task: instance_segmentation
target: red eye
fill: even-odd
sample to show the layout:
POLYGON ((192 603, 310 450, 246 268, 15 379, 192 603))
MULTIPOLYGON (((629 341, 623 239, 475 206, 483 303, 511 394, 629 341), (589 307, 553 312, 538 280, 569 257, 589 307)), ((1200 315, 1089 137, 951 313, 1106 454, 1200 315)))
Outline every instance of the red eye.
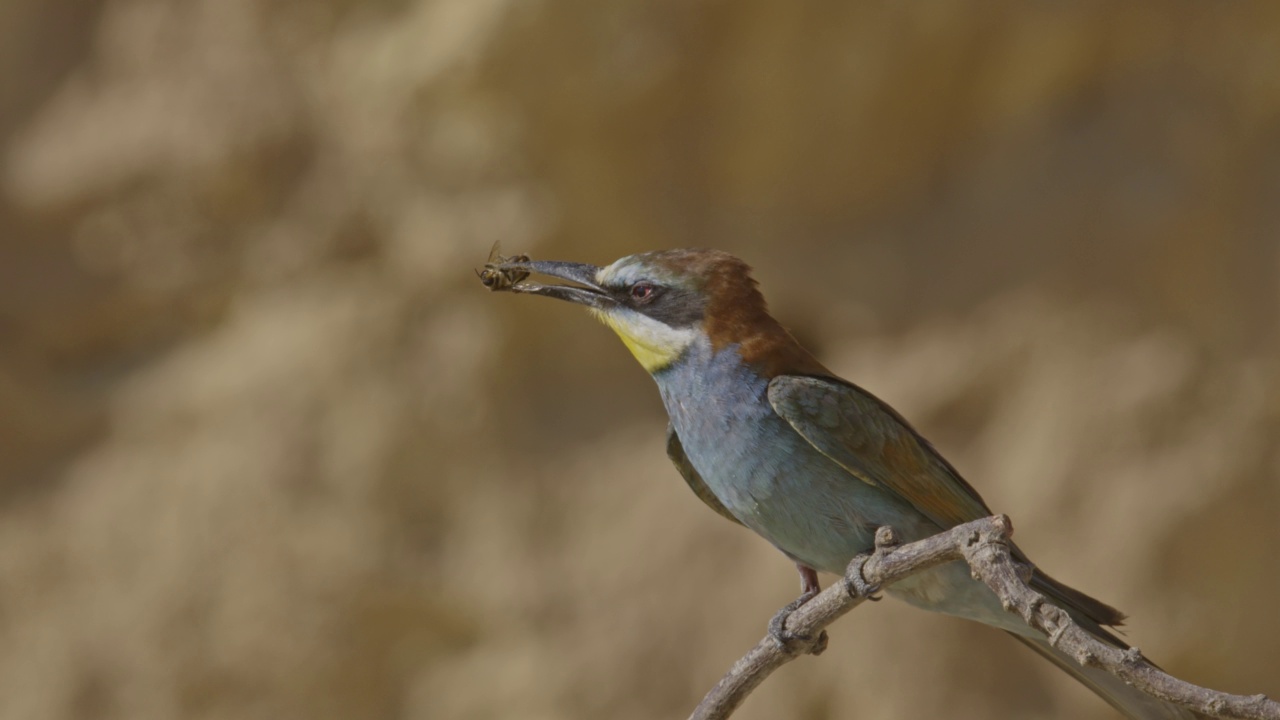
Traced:
POLYGON ((640 302, 646 302, 652 299, 654 292, 654 288, 652 284, 645 282, 634 284, 630 289, 630 294, 633 300, 640 302))

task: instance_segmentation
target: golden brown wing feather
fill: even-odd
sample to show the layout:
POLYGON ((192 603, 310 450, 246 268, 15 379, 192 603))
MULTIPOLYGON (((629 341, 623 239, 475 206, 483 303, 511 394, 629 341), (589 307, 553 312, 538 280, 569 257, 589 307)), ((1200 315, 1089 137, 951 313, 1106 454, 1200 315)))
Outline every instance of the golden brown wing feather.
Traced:
MULTIPOLYGON (((903 498, 942 529, 990 515, 992 511, 957 471, 890 406, 856 385, 833 377, 785 375, 773 378, 768 387, 768 398, 774 410, 814 447, 848 471, 853 477, 903 498)), ((1125 616, 1114 608, 1057 581, 1037 570, 1030 584, 1065 609, 1076 611, 1077 617, 1101 637, 1122 646, 1120 639, 1102 630, 1101 625, 1120 625, 1125 616)), ((1029 562, 1024 553, 1014 545, 1013 552, 1018 559, 1029 562)))
POLYGON ((773 378, 768 387, 769 401, 776 412, 819 451, 836 462, 858 479, 902 497, 942 529, 990 515, 990 511, 977 493, 940 454, 892 408, 861 388, 834 378, 785 375, 773 378))

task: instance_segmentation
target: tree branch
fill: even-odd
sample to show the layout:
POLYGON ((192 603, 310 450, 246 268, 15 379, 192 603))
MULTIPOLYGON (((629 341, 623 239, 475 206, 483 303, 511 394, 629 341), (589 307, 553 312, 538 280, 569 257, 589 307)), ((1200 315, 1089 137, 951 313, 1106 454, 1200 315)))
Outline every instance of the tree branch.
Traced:
MULTIPOLYGON (((891 528, 883 527, 877 531, 875 552, 855 558, 846 573, 847 581, 856 585, 863 581, 872 586, 886 586, 922 571, 950 561, 962 560, 969 565, 974 576, 992 588, 1008 611, 1018 613, 1032 627, 1048 636, 1052 644, 1081 663, 1104 669, 1147 694, 1214 717, 1265 720, 1280 720, 1280 704, 1261 695, 1247 696, 1233 695, 1196 686, 1171 676, 1148 662, 1136 648, 1124 651, 1103 642, 1078 626, 1066 613, 1026 585, 1030 569, 1011 558, 1008 542, 1013 527, 1007 516, 999 515, 967 523, 926 539, 901 546, 891 528)), ((866 600, 851 593, 844 583, 835 583, 790 614, 785 629, 795 635, 813 638, 807 646, 787 648, 768 635, 730 669, 695 709, 689 720, 725 720, 775 669, 805 653, 820 654, 826 645, 825 627, 866 600)))

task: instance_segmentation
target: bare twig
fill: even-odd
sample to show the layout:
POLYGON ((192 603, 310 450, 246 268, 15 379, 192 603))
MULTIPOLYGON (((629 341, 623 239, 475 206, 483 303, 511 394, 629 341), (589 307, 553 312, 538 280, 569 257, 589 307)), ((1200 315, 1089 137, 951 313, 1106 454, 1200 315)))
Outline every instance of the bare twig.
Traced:
MULTIPOLYGON (((1081 663, 1106 670, 1147 694, 1214 717, 1265 720, 1280 720, 1280 704, 1261 695, 1247 696, 1233 695, 1199 687, 1172 677, 1144 659, 1136 647, 1126 652, 1103 642, 1078 626, 1066 613, 1026 585, 1026 569, 1011 557, 1007 540, 1013 531, 1008 517, 1001 515, 970 522, 926 539, 900 546, 891 528, 883 527, 877 532, 875 553, 854 559, 845 577, 854 585, 886 586, 919 572, 950 561, 963 560, 970 566, 974 577, 986 583, 1000 597, 1005 608, 1022 616, 1032 627, 1046 634, 1056 647, 1081 663)), ((814 638, 808 646, 785 648, 768 635, 736 663, 697 706, 689 720, 725 720, 765 678, 780 666, 806 653, 818 654, 826 647, 825 627, 866 600, 849 592, 845 583, 835 583, 796 610, 786 621, 786 630, 794 635, 814 638)))

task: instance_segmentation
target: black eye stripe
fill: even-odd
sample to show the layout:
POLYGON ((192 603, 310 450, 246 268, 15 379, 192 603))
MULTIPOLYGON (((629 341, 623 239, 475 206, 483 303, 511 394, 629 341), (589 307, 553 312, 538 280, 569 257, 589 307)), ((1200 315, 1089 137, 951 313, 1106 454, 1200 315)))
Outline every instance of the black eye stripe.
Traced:
POLYGON ((616 286, 607 288, 614 297, 626 304, 634 306, 638 303, 648 304, 653 302, 665 293, 668 288, 646 280, 642 280, 622 286, 616 286), (642 288, 647 289, 647 294, 638 294, 637 290, 642 288))
POLYGON ((695 292, 676 287, 662 285, 646 280, 640 280, 623 286, 616 286, 609 288, 612 295, 622 304, 663 323, 676 328, 691 326, 703 322, 705 310, 705 299, 695 292), (632 289, 641 284, 646 284, 653 289, 647 299, 639 300, 632 295, 632 289))
POLYGON ((660 298, 655 293, 655 300, 650 301, 641 311, 651 317, 672 327, 686 327, 701 323, 705 313, 705 299, 697 293, 675 288, 665 288, 660 298))

